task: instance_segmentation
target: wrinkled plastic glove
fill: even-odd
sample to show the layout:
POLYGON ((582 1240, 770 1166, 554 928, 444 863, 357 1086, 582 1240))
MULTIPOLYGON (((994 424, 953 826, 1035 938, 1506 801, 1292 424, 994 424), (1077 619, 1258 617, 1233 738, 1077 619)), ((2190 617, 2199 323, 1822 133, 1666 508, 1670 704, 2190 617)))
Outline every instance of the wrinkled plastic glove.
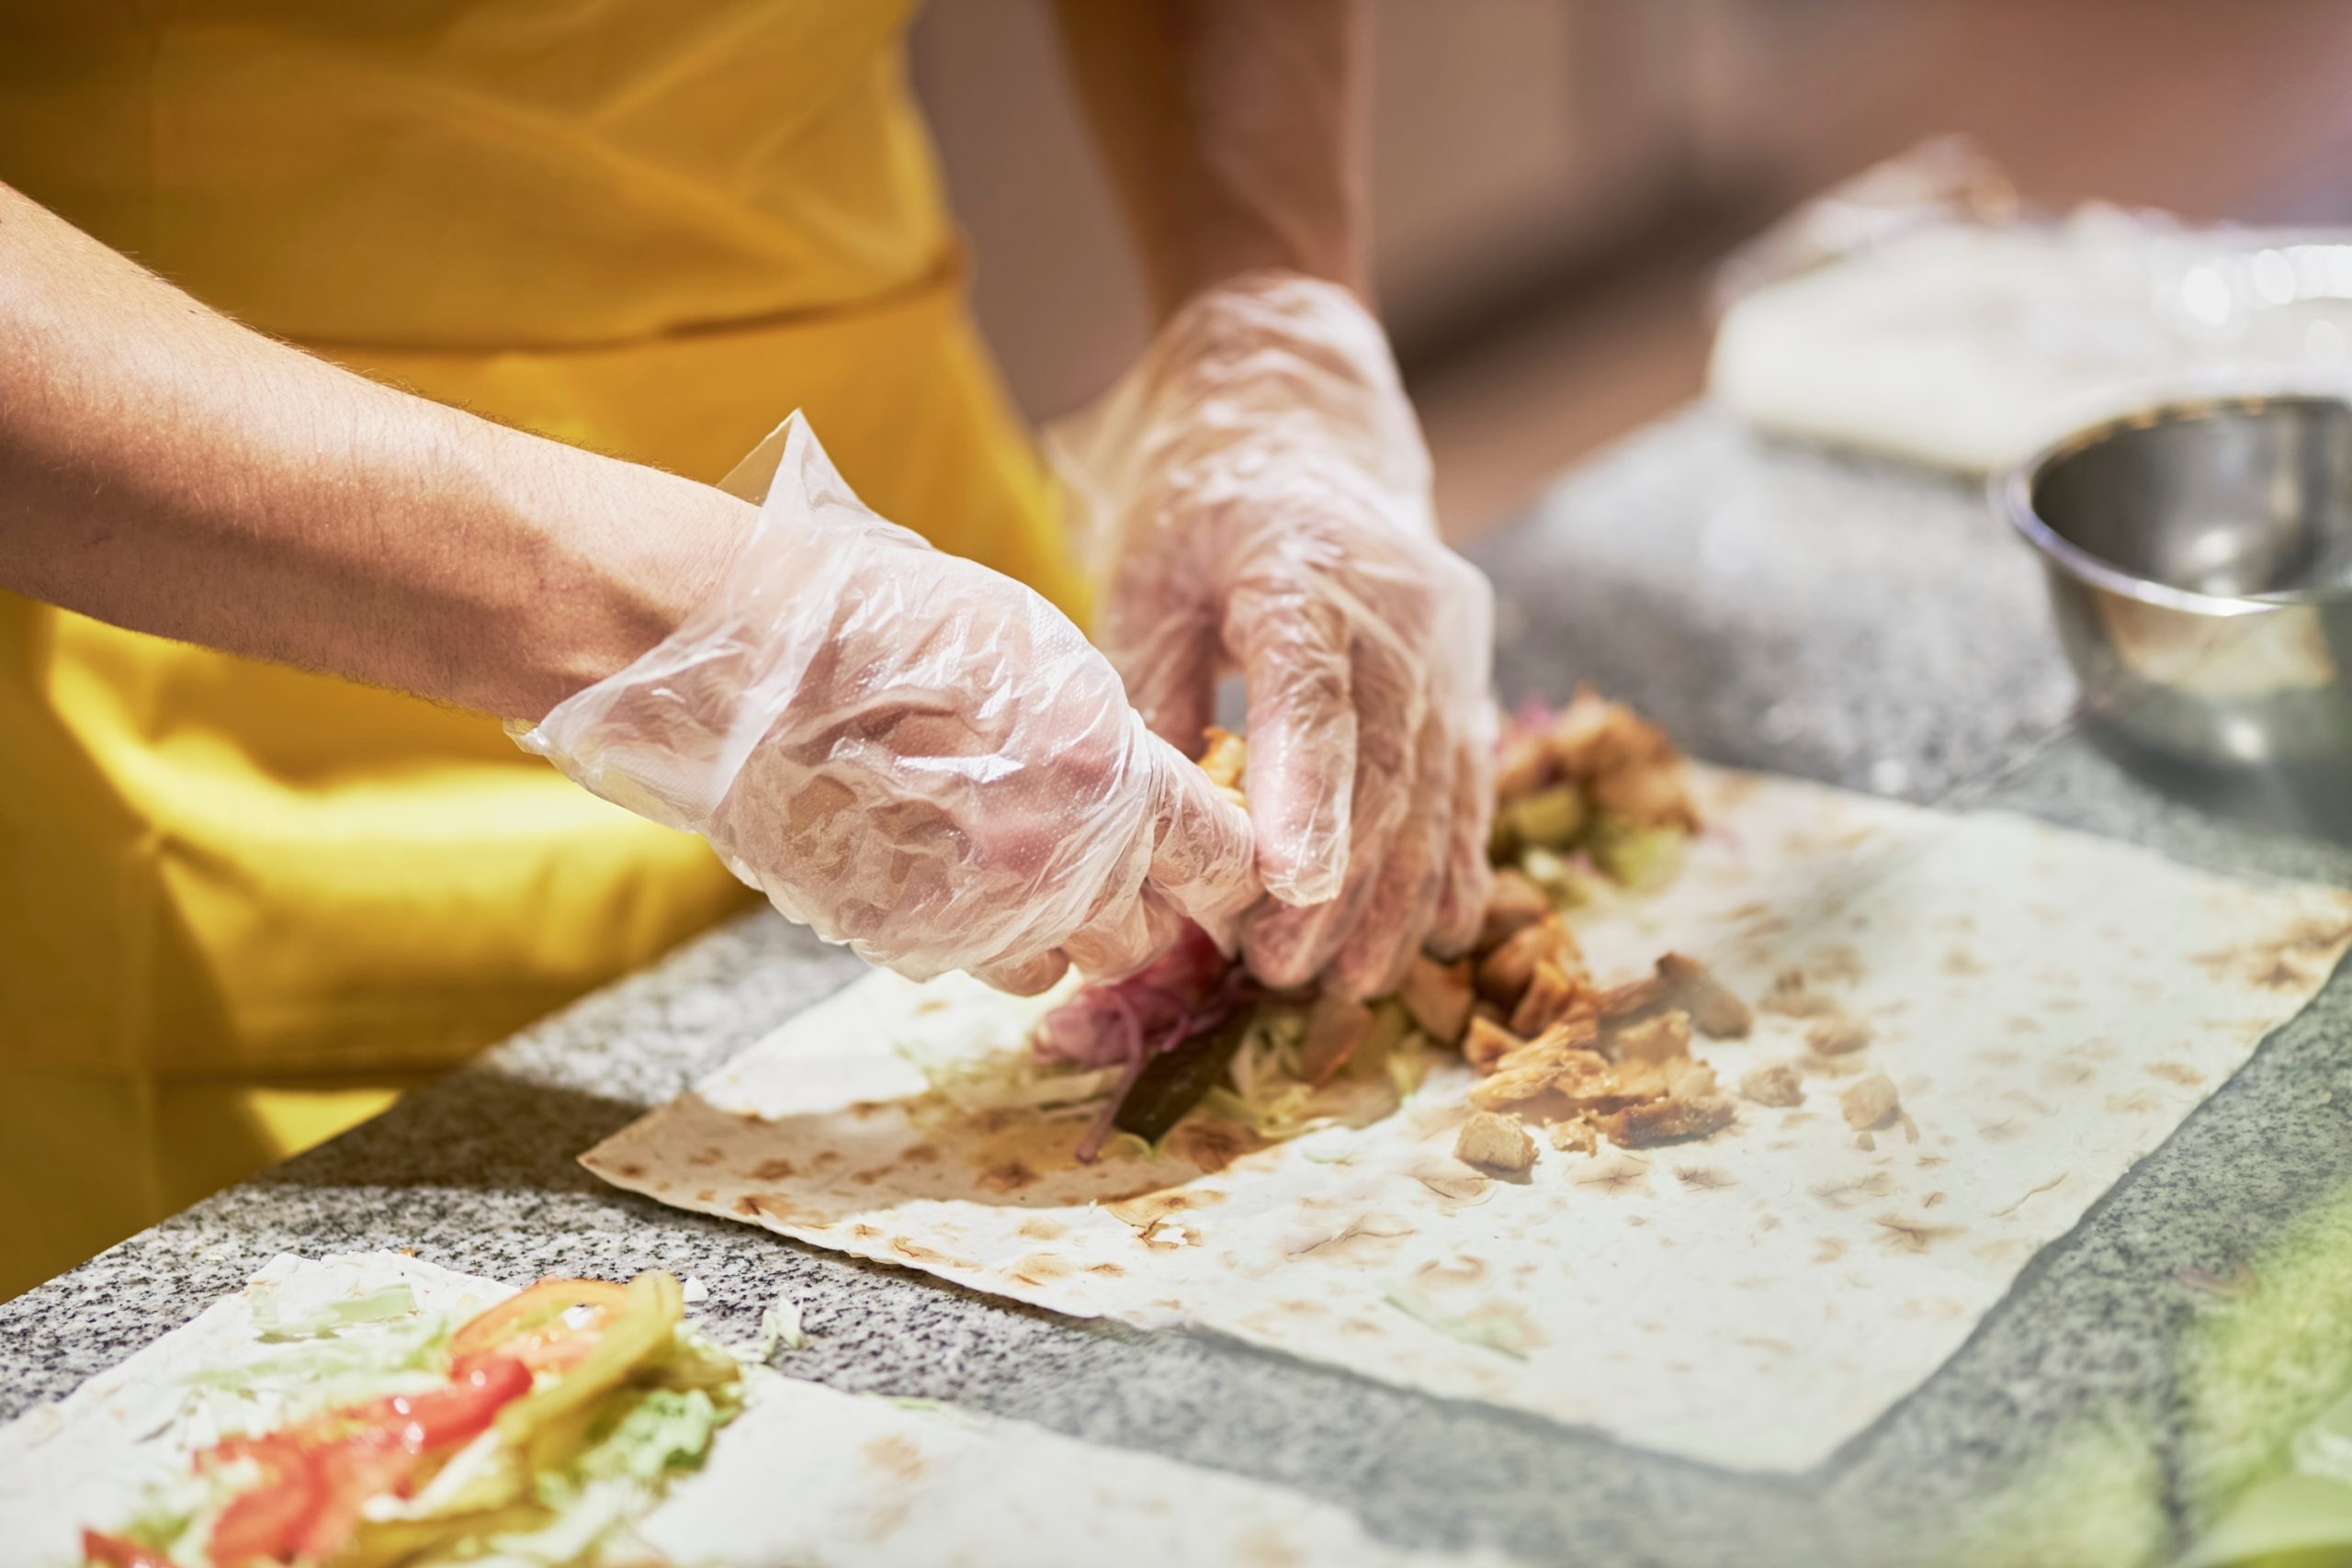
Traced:
POLYGON ((1250 823, 1192 763, 1146 728, 1110 662, 1051 604, 1007 577, 933 547, 860 505, 797 413, 729 479, 728 489, 764 503, 741 558, 674 634, 626 669, 561 702, 535 727, 510 726, 518 741, 595 794, 655 820, 705 836, 736 874, 825 939, 917 979, 961 968, 1007 990, 1041 991, 1073 963, 1092 976, 1122 976, 1167 949, 1190 918, 1229 939, 1234 915, 1255 896, 1250 823))
POLYGON ((1138 367, 1099 405, 1048 435, 1056 461, 1077 499, 1099 592, 1097 635, 1154 730, 1182 749, 1196 750, 1222 675, 1238 670, 1246 686, 1250 750, 1246 789, 1268 901, 1247 917, 1243 948, 1261 979, 1287 987, 1317 976, 1354 998, 1393 990, 1418 949, 1454 954, 1475 941, 1490 881, 1486 853, 1493 767, 1492 592, 1482 575, 1439 542, 1427 451, 1381 327, 1347 288, 1292 274, 1250 274, 1197 296, 1170 321, 1138 367))

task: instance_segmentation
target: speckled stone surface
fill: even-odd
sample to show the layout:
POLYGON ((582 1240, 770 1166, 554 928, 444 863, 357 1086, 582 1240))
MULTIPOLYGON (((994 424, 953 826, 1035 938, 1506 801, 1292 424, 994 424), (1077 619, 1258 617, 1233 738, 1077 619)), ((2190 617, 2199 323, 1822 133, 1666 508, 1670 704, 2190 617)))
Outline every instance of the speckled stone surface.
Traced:
MULTIPOLYGON (((56 1395, 235 1287, 272 1254, 404 1246, 446 1265, 519 1281, 549 1270, 614 1274, 657 1263, 707 1281, 713 1325, 745 1337, 779 1290, 802 1302, 814 1344, 778 1364, 835 1386, 951 1399, 1083 1437, 1269 1478, 1353 1507, 1377 1533, 1421 1545, 1487 1541, 1540 1562, 2161 1562, 2352 1373, 2352 1006, 2335 984, 2029 1271, 1939 1374, 1812 1474, 1759 1479, 1660 1458, 1529 1416, 1414 1394, 1216 1339, 1071 1322, 604 1190, 572 1156, 857 972, 854 962, 763 916, 718 931, 658 967, 553 1018, 351 1135, 227 1191, 0 1309, 0 1416, 56 1395)), ((1502 591, 1502 678, 1509 696, 1594 680, 1656 714, 1699 755, 1929 800, 1996 804, 2148 843, 2204 864, 2352 883, 2352 851, 2214 820, 2142 784, 2064 722, 2073 693, 2048 630, 2036 570, 1961 482, 1755 440, 1702 409, 1668 423, 1589 465, 1479 553, 1502 591)))

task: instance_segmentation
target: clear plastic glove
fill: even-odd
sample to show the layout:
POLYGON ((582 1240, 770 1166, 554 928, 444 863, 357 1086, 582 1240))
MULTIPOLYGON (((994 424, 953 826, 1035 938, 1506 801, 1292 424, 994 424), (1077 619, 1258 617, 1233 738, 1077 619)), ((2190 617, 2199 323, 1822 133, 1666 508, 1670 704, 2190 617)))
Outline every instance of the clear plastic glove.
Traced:
POLYGON ((1141 365, 1100 405, 1051 435, 1055 459, 1080 499, 1099 590, 1098 637, 1153 729, 1189 752, 1211 716, 1218 678, 1238 669, 1246 682, 1250 747, 1247 794, 1268 901, 1247 917, 1243 949, 1261 979, 1283 987, 1317 976, 1356 998, 1392 990, 1419 947, 1458 953, 1476 938, 1487 893, 1493 739, 1491 587, 1437 538, 1427 452, 1380 325, 1343 287, 1274 272, 1240 277, 1197 296, 1167 324, 1141 365))
POLYGON ((961 968, 1010 991, 1040 991, 1070 965, 1112 977, 1136 968, 1172 943, 1187 917, 1229 937, 1233 915, 1255 896, 1250 823, 1188 760, 1147 729, 1109 662, 1044 598, 999 573, 940 551, 860 505, 797 413, 728 482, 739 495, 765 489, 761 516, 739 559, 673 635, 628 668, 567 699, 515 739, 594 793, 655 820, 705 836, 740 878, 764 892, 782 913, 873 962, 918 978, 961 968))

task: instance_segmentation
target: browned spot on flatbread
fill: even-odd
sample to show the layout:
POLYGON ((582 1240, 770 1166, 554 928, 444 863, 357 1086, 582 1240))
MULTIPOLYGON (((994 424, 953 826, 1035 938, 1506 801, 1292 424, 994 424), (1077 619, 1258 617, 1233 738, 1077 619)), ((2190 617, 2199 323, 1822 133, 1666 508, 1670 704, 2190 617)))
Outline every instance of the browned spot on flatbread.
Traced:
POLYGON ((928 1143, 919 1143, 903 1149, 899 1157, 903 1164, 921 1166, 935 1164, 942 1158, 939 1149, 928 1143))
POLYGON ((1857 985, 1865 978, 1865 969, 1861 956, 1853 946, 1843 943, 1831 943, 1816 949, 1806 959, 1804 966, 1808 978, 1821 983, 1839 985, 1857 985))
POLYGON ((1270 1526, 1254 1529, 1235 1543, 1236 1562, 1244 1568, 1298 1568, 1306 1560, 1270 1526))
POLYGON ((1102 1209, 1125 1224, 1140 1231, 1173 1215, 1211 1207, 1225 1201, 1227 1193, 1216 1189, 1177 1186, 1152 1189, 1102 1202, 1102 1209))
POLYGON ((915 1445, 904 1437, 893 1434, 871 1439, 861 1450, 869 1463, 904 1481, 912 1482, 922 1479, 927 1468, 922 1454, 915 1445))
POLYGON ((885 1235, 878 1227, 867 1223, 861 1222, 852 1224, 850 1234, 854 1239, 869 1241, 879 1239, 885 1235))
POLYGON ((1066 1234, 1066 1227, 1059 1222, 1040 1216, 1034 1215, 1023 1219, 1018 1228, 1018 1234, 1026 1238, 1039 1240, 1056 1239, 1066 1234))
POLYGON ((1915 1164, 1920 1168, 1930 1168, 1940 1166, 1948 1162, 1945 1156, 1928 1153, 1922 1153, 1916 1157, 1915 1164))
POLYGON ((2145 1070, 2152 1076, 2186 1088, 2199 1088, 2205 1082, 2204 1075, 2192 1066, 2176 1061, 2165 1060, 2148 1065, 2145 1070))
POLYGON ((1106 1260, 1088 1265, 1085 1271, 1100 1276, 1113 1278, 1125 1276, 1126 1270, 1119 1264, 1106 1260))
POLYGON ((1818 1184, 1811 1190, 1813 1196, 1834 1210, 1847 1210, 1869 1201, 1891 1196, 1895 1190, 1894 1180, 1889 1171, 1880 1170, 1849 1181, 1818 1184))
POLYGON ((2109 1095, 2105 1102, 2109 1111, 2118 1114, 2145 1114, 2154 1112, 2161 1108, 2157 1096, 2151 1090, 2140 1089, 2130 1092, 2109 1095))
POLYGON ((1981 976, 1988 972, 1986 966, 1966 949, 1956 946, 1947 952, 1941 962, 1941 969, 1948 975, 1962 977, 1981 976))
POLYGON ((1941 1190, 1933 1190, 1925 1195, 1920 1205, 1924 1208, 1934 1208, 1945 1201, 1946 1193, 1941 1190))
POLYGON ((818 1211, 812 1210, 788 1195, 778 1193, 753 1193, 738 1197, 733 1205, 734 1212, 743 1217, 756 1219, 763 1217, 808 1229, 824 1230, 830 1226, 818 1211))
POLYGON ((695 1168, 707 1168, 718 1164, 723 1158, 723 1151, 716 1146, 707 1146, 687 1157, 686 1164, 695 1168))
POLYGON ((1712 1190, 1724 1189, 1736 1185, 1736 1179, 1728 1172, 1713 1166, 1679 1166, 1674 1168, 1675 1178, 1683 1188, 1694 1190, 1712 1190))
POLYGON ((792 1161, 779 1157, 765 1160, 752 1168, 748 1175, 751 1179, 763 1182, 788 1179, 797 1175, 797 1169, 792 1161))
POLYGON ((2044 1032, 2044 1027, 2039 1020, 2024 1014, 2010 1015, 2005 1021, 2004 1027, 2008 1033, 2015 1035, 2038 1035, 2044 1032))
POLYGON ((1286 1249, 1292 1258, 1312 1258, 1323 1262, 1381 1265, 1391 1261, 1399 1244, 1415 1233, 1411 1224, 1395 1215, 1374 1213, 1356 1216, 1336 1233, 1306 1241, 1303 1246, 1286 1249))
POLYGON ((1767 1337, 1746 1337, 1736 1341, 1745 1346, 1767 1350, 1779 1355, 1794 1355, 1796 1347, 1787 1341, 1767 1337))
POLYGON ((1812 1260, 1817 1264, 1831 1264, 1841 1260, 1847 1250, 1847 1244, 1843 1239, 1833 1237, 1823 1237, 1818 1240, 1812 1260))
POLYGON ((1179 1124, 1162 1143, 1169 1155, 1193 1164, 1204 1173, 1213 1175, 1222 1171, 1242 1156, 1268 1146, 1268 1142, 1238 1123, 1214 1117, 1193 1116, 1179 1124))
POLYGON ((1474 1285, 1487 1275, 1488 1266, 1482 1258, 1467 1256, 1458 1256, 1453 1258, 1425 1262, 1415 1270, 1416 1280, 1431 1288, 1474 1285))
POLYGON ((2096 1075, 2095 1069, 2086 1063, 2061 1058, 2055 1058, 2044 1064, 2041 1074, 2044 1083, 2053 1088, 2064 1089, 2078 1087, 2090 1081, 2096 1075))
POLYGON ((966 1269, 976 1269, 980 1266, 970 1260, 953 1258, 902 1235, 892 1235, 888 1241, 888 1250, 912 1262, 928 1267, 941 1267, 966 1269))
POLYGON ((1054 1254, 1035 1251, 1019 1259, 1009 1271, 1014 1279, 1029 1284, 1040 1286, 1069 1277, 1073 1271, 1069 1262, 1054 1254))
POLYGON ((620 1162, 612 1167, 617 1174, 624 1178, 633 1179, 642 1179, 647 1174, 647 1168, 641 1164, 634 1162, 620 1162))
POLYGON ((875 1167, 854 1172, 848 1178, 854 1184, 863 1187, 870 1187, 892 1173, 890 1167, 875 1167))
POLYGON ((1645 1162, 1623 1154, 1599 1156, 1584 1165, 1571 1179, 1576 1185, 1614 1194, 1646 1190, 1649 1168, 1645 1162))
POLYGON ((695 1195, 695 1200, 697 1203, 707 1204, 716 1201, 716 1189, 706 1188, 697 1190, 695 1195))
POLYGON ((1012 1159, 995 1164, 981 1171, 975 1179, 976 1184, 983 1190, 1002 1193, 1017 1192, 1035 1183, 1039 1179, 1038 1174, 1020 1160, 1012 1159))
POLYGON ((1456 1206, 1481 1201, 1488 1196, 1493 1184, 1488 1178, 1464 1168, 1453 1161, 1426 1163, 1412 1171, 1413 1178, 1438 1197, 1456 1206))
POLYGON ((1917 1254, 1925 1253, 1945 1239, 1962 1233, 1963 1226, 1933 1224, 1925 1221, 1888 1213, 1873 1216, 1873 1223, 1882 1227, 1882 1241, 1895 1250, 1917 1254))
POLYGON ((856 1120, 868 1120, 894 1108, 895 1102, 868 1100, 854 1101, 846 1108, 850 1115, 856 1120))
MULTIPOLYGON (((2016 1118, 2004 1118, 1979 1124, 1976 1130, 1980 1137, 1987 1142, 1998 1144, 2013 1141, 2023 1134, 2024 1130, 2016 1118)), ((2109 1103, 2113 1109, 2113 1096, 2109 1103)))

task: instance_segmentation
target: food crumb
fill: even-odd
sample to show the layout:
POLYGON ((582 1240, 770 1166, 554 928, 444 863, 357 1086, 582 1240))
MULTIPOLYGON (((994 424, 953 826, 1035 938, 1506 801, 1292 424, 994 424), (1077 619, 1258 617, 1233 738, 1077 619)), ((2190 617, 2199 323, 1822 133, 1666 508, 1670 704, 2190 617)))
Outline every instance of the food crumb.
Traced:
POLYGON ((1841 1014, 1823 1018, 1807 1031, 1806 1043, 1815 1052, 1826 1056, 1846 1055, 1864 1048, 1871 1043, 1872 1034, 1869 1025, 1860 1020, 1841 1014))
POLYGON ((1524 1175, 1536 1161, 1539 1149, 1524 1124, 1516 1118, 1487 1111, 1476 1111, 1464 1123, 1455 1145, 1455 1157, 1476 1168, 1508 1175, 1524 1175))
POLYGON ((1883 1073, 1873 1073, 1855 1082, 1841 1095, 1840 1105, 1845 1121, 1857 1132, 1867 1133, 1889 1125, 1901 1112, 1898 1092, 1892 1079, 1883 1073))
POLYGON ((1757 1104, 1775 1108, 1787 1108, 1800 1105, 1804 1098, 1802 1084, 1794 1068, 1787 1063, 1777 1063, 1752 1070, 1741 1078, 1738 1086, 1740 1094, 1757 1104))

